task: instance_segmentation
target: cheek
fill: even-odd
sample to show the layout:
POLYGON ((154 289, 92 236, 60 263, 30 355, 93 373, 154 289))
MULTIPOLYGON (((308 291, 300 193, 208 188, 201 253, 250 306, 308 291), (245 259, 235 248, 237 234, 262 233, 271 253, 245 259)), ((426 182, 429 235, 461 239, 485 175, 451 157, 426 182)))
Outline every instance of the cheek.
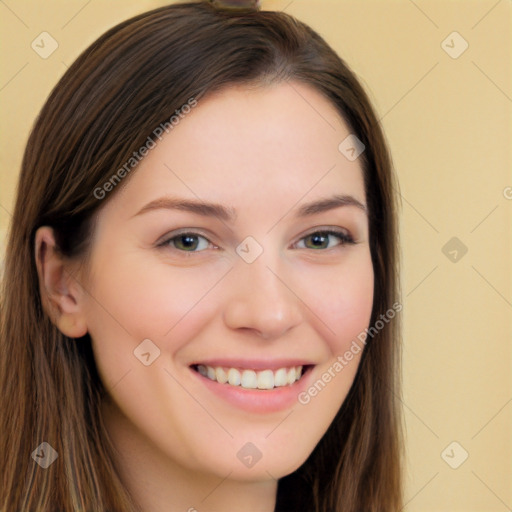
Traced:
POLYGON ((336 270, 326 270, 322 280, 326 285, 309 296, 310 303, 317 305, 315 312, 321 320, 317 322, 317 330, 323 332, 323 340, 329 352, 320 364, 316 366, 309 387, 298 395, 297 417, 303 419, 301 436, 305 444, 310 444, 311 451, 330 425, 344 401, 353 383, 364 347, 357 337, 368 327, 373 306, 374 273, 369 252, 358 252, 350 263, 336 270), (317 418, 310 422, 309 418, 317 418))
MULTIPOLYGON (((179 348, 179 340, 171 336, 171 332, 189 324, 189 317, 216 285, 226 271, 225 265, 219 265, 215 268, 177 268, 158 262, 152 265, 137 258, 125 258, 117 265, 107 264, 101 265, 101 273, 95 276, 95 287, 91 294, 92 298, 88 314, 91 335, 98 337, 109 330, 119 332, 119 338, 126 345, 127 335, 134 342, 140 343, 143 339, 162 340, 170 337, 175 339, 175 348, 179 348)), ((114 341, 111 337, 109 343, 114 341)))
MULTIPOLYGON (((323 324, 324 339, 334 358, 346 351, 350 344, 368 326, 373 306, 374 274, 369 251, 354 251, 343 265, 333 268, 316 270, 316 280, 317 286, 307 288, 309 291, 306 299, 323 324)), ((306 292, 304 287, 304 293, 306 298, 306 292)))
POLYGON ((123 388, 128 380, 147 379, 153 387, 157 384, 148 377, 149 371, 139 376, 140 369, 151 369, 168 366, 168 356, 177 352, 193 338, 210 319, 213 308, 205 308, 208 296, 227 270, 221 265, 208 271, 200 268, 174 268, 159 261, 148 264, 147 257, 143 260, 136 254, 131 255, 127 252, 110 250, 97 254, 89 294, 90 299, 87 304, 87 321, 98 370, 107 389, 112 390, 123 379, 123 388), (146 368, 136 358, 138 347, 148 347, 140 344, 147 339, 151 340, 157 348, 149 344, 153 351, 151 355, 160 353, 156 361, 146 368), (129 374, 129 379, 124 378, 129 374))

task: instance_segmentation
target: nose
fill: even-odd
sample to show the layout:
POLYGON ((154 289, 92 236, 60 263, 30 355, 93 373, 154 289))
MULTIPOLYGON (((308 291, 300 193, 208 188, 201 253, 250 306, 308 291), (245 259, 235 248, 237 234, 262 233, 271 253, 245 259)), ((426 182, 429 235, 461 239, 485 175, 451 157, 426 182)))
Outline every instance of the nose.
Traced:
POLYGON ((279 338, 302 322, 301 302, 283 278, 275 271, 270 269, 264 261, 257 260, 250 265, 240 261, 241 267, 232 273, 232 289, 223 314, 225 324, 229 329, 252 332, 261 338, 268 340, 279 338))

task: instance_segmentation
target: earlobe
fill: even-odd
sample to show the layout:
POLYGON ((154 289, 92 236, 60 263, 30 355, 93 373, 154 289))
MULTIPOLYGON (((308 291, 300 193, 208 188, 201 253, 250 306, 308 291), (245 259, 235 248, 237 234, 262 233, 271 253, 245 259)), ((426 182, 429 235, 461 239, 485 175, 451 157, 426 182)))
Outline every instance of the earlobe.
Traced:
POLYGON ((70 263, 66 261, 58 249, 53 229, 47 226, 42 226, 35 233, 35 259, 39 281, 39 288, 43 306, 52 321, 62 333, 71 338, 78 338, 84 336, 87 332, 87 326, 84 311, 84 291, 77 278, 73 276, 70 270, 70 263))

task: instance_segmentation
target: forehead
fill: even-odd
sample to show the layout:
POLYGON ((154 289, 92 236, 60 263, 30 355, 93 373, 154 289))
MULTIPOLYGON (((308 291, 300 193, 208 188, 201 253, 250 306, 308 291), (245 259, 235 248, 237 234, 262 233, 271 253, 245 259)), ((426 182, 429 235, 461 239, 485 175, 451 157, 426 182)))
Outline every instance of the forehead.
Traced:
MULTIPOLYGON (((303 198, 310 200, 333 193, 354 195, 361 203, 365 201, 364 184, 360 159, 351 162, 339 151, 338 146, 351 132, 333 105, 318 92, 306 85, 292 82, 257 88, 243 86, 229 87, 202 100, 187 114, 182 116, 178 124, 151 149, 130 177, 120 198, 123 202, 123 210, 138 210, 147 202, 165 194, 204 199, 226 204, 241 212, 251 206, 273 210, 289 207, 303 198)), ((119 201, 114 197, 112 207, 119 206, 119 201)))

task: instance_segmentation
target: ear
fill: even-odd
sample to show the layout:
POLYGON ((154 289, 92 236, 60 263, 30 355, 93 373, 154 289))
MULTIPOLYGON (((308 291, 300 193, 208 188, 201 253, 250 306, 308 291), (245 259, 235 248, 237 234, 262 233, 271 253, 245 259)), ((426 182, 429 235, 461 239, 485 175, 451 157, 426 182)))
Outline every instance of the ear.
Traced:
POLYGON ((87 327, 84 308, 85 293, 77 278, 73 276, 71 263, 64 258, 57 247, 53 229, 47 226, 42 226, 35 233, 35 258, 39 281, 39 288, 43 306, 53 322, 63 334, 71 338, 78 338, 84 336, 87 332, 87 327))

